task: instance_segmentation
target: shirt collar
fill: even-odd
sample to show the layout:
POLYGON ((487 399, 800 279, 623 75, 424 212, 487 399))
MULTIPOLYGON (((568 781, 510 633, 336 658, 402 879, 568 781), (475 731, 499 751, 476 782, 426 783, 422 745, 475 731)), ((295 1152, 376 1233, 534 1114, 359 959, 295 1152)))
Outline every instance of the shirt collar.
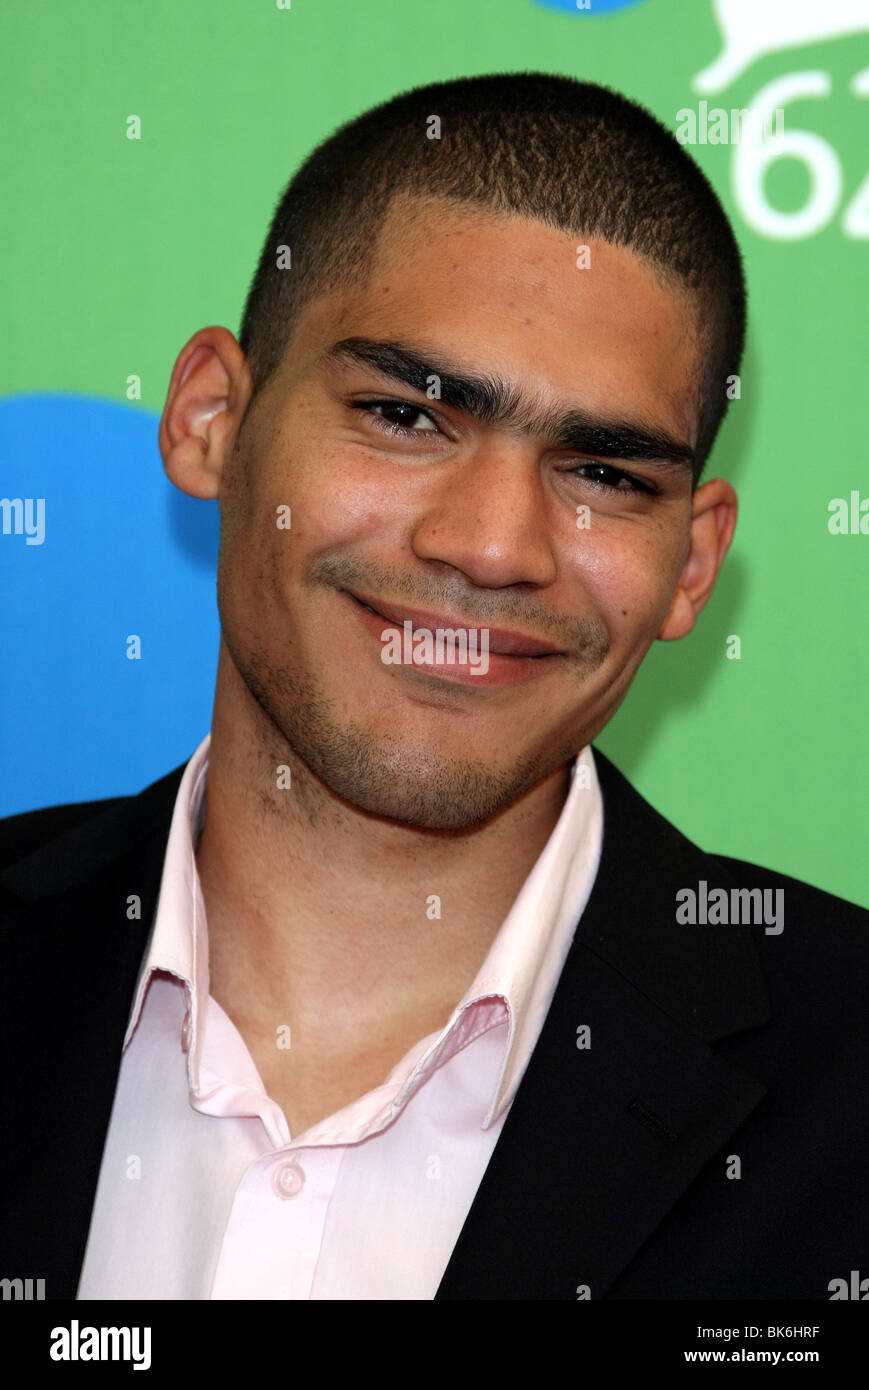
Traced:
POLYGON ((140 1015, 150 979, 155 972, 164 971, 176 977, 185 985, 189 1014, 188 1078, 193 1089, 197 1086, 202 1040, 202 1029, 209 989, 207 938, 204 902, 194 853, 204 820, 205 789, 210 741, 209 731, 188 762, 177 793, 166 850, 157 908, 139 977, 124 1043, 124 1051, 128 1047, 140 1015))
MULTIPOLYGON (((481 1031, 475 1015, 483 1002, 499 998, 507 1007, 509 1036, 499 1081, 483 1128, 498 1120, 514 1097, 543 1024, 579 920, 590 895, 599 862, 602 843, 603 812, 602 799, 592 752, 587 746, 572 762, 569 792, 557 822, 497 934, 479 972, 451 1019, 445 1033, 454 1028, 481 1031)), ((412 1094, 412 1075, 395 1103, 412 1094)))
MULTIPOLYGON (((439 1036, 424 1050, 395 1098, 393 1110, 400 1110, 445 1055, 451 1055, 506 1010, 509 1034, 500 1075, 483 1128, 498 1120, 513 1099, 541 1029, 577 925, 590 894, 599 863, 603 824, 602 798, 592 751, 588 746, 572 761, 569 792, 556 824, 502 924, 475 979, 439 1036)), ((124 1043, 125 1051, 136 1028, 151 976, 157 971, 169 972, 184 984, 188 1001, 187 1046, 188 1079, 192 1090, 197 1090, 209 983, 206 917, 195 854, 204 818, 210 732, 195 750, 182 776, 172 817, 157 908, 139 977, 124 1043)))

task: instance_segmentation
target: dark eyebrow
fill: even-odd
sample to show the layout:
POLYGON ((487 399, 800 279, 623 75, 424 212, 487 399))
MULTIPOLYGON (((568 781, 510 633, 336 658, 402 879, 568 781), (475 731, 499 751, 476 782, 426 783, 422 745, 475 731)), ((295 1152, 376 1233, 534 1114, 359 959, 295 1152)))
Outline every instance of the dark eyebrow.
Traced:
POLYGON ((553 410, 537 406, 508 381, 491 375, 473 374, 440 358, 398 342, 352 337, 337 341, 324 355, 324 360, 350 362, 373 369, 380 374, 425 394, 433 376, 438 377, 440 400, 486 425, 510 429, 546 438, 552 447, 569 448, 600 458, 633 460, 694 468, 696 454, 688 444, 653 426, 603 418, 577 408, 553 410))

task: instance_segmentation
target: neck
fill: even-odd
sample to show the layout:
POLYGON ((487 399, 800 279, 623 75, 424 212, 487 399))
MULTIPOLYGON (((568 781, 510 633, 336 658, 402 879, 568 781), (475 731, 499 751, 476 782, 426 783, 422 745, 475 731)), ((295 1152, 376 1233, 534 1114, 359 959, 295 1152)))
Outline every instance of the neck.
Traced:
POLYGON ((333 793, 300 762, 244 688, 248 708, 239 710, 240 676, 226 677, 229 662, 222 651, 211 733, 205 820, 196 855, 208 923, 210 991, 240 1027, 292 1017, 311 1039, 327 1019, 330 1043, 373 1032, 392 1020, 400 1030, 402 1019, 417 1037, 444 1023, 474 979, 504 919, 558 819, 569 789, 568 762, 490 819, 463 831, 426 830, 365 812, 333 793), (292 788, 275 797, 262 791, 276 786, 277 767, 284 763, 292 769, 292 788))

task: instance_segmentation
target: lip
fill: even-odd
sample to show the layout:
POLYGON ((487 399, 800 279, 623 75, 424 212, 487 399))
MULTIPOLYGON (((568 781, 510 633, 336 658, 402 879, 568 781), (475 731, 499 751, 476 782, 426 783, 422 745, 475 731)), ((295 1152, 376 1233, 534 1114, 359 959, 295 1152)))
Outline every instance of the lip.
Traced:
POLYGON ((398 663, 409 675, 429 677, 466 687, 503 687, 515 685, 540 676, 551 669, 562 653, 524 635, 500 629, 475 628, 450 615, 436 614, 392 604, 372 604, 368 599, 344 589, 339 591, 346 598, 364 627, 382 646, 384 630, 388 627, 402 628, 405 622, 413 622, 414 629, 423 628, 435 634, 438 629, 463 629, 468 632, 489 632, 490 639, 497 640, 499 644, 529 648, 531 652, 495 650, 490 641, 486 670, 480 664, 456 661, 414 661, 409 665, 398 663), (362 605, 368 604, 372 611, 362 605))
POLYGON ((491 627, 477 622, 471 622, 451 614, 432 613, 396 604, 385 604, 349 590, 343 590, 358 603, 368 605, 380 617, 400 626, 406 621, 411 621, 414 626, 431 631, 438 629, 456 629, 468 631, 486 631, 488 635, 488 649, 490 655, 533 658, 563 654, 562 650, 552 645, 511 630, 491 627))

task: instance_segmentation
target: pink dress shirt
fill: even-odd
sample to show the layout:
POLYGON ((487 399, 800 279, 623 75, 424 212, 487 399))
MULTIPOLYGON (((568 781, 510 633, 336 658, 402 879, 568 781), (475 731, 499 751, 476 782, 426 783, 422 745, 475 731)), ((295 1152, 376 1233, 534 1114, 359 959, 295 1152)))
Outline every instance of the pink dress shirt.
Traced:
MULTIPOLYGON (((502 924, 478 975, 443 1030, 420 1039, 375 1089, 293 1138, 283 1111, 267 1094, 241 1034, 209 993, 207 924, 194 853, 203 821, 209 734, 185 768, 175 803, 157 909, 130 1015, 77 1299, 428 1300, 434 1298, 545 1019, 565 958, 596 875, 602 840, 602 800, 591 750, 586 747, 573 764, 570 790, 557 824, 502 924)), ((546 1175, 529 1173, 529 1181, 546 1181, 546 1175)))

